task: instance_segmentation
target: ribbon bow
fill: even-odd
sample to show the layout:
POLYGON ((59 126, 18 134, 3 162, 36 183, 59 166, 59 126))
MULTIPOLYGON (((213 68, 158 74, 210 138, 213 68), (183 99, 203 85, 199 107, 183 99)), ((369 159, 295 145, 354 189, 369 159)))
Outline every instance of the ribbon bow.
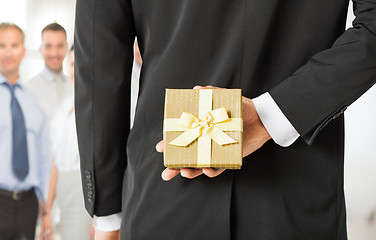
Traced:
POLYGON ((189 113, 183 112, 179 120, 179 124, 188 129, 172 141, 169 143, 176 146, 187 146, 195 140, 199 138, 203 134, 207 135, 218 144, 221 145, 236 143, 237 141, 232 138, 225 133, 217 126, 219 123, 223 123, 231 119, 228 117, 226 109, 223 107, 211 111, 206 114, 204 119, 200 119, 193 115, 189 113))

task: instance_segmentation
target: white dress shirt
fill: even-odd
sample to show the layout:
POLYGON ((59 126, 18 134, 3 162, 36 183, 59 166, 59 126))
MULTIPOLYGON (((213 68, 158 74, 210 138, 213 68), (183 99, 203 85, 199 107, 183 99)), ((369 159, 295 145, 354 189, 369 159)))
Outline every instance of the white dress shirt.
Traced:
POLYGON ((0 73, 0 188, 10 191, 25 191, 34 187, 37 195, 40 199, 45 200, 47 193, 52 159, 50 153, 49 138, 47 126, 47 119, 45 114, 30 91, 18 80, 14 92, 16 98, 22 110, 25 122, 26 133, 29 165, 29 171, 25 180, 21 181, 14 175, 12 168, 12 115, 10 106, 12 97, 8 87, 4 85, 8 80, 0 73))
MULTIPOLYGON (((298 132, 295 129, 280 109, 271 96, 268 92, 266 92, 258 97, 253 99, 252 100, 255 105, 256 110, 263 124, 272 138, 274 142, 281 146, 286 147, 290 146, 299 136, 298 132)), ((97 230, 104 232, 108 232, 118 230, 120 229, 121 221, 121 213, 117 213, 108 216, 100 217, 94 216, 94 225, 97 230)))
POLYGON ((76 127, 75 116, 73 109, 74 103, 73 96, 63 101, 63 102, 57 110, 53 118, 51 125, 52 152, 54 157, 56 166, 59 172, 75 171, 80 169, 80 163, 78 147, 76 127))
POLYGON ((274 142, 283 147, 287 147, 291 145, 299 136, 298 132, 297 132, 293 126, 280 109, 273 99, 269 93, 264 93, 258 97, 253 99, 252 100, 255 106, 257 112, 264 126, 274 141, 274 142))
POLYGON ((131 86, 131 109, 130 116, 131 114, 130 126, 132 129, 133 125, 133 124, 137 102, 139 90, 139 79, 140 75, 141 67, 135 60, 133 63, 132 75, 131 86))
POLYGON ((47 115, 49 123, 50 123, 54 115, 57 108, 61 104, 64 99, 73 95, 73 85, 71 80, 63 73, 57 73, 51 70, 45 66, 43 70, 29 81, 25 84, 36 96, 39 102, 45 111, 47 115))

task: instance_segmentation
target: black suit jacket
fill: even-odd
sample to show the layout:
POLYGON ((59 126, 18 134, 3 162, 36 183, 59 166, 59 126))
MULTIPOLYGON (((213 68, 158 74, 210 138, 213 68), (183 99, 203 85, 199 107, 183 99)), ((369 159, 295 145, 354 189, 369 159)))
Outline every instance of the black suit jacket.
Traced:
POLYGON ((343 190, 343 110, 376 82, 376 0, 354 0, 355 16, 354 27, 345 31, 348 1, 344 0, 149 0, 77 0, 75 41, 76 57, 76 114, 86 208, 91 215, 103 216, 123 211, 122 239, 251 239, 255 240, 296 239, 346 239, 345 206, 343 190), (257 151, 244 159, 243 168, 237 171, 227 171, 213 179, 202 176, 192 180, 177 177, 166 183, 159 177, 164 168, 162 154, 155 152, 155 145, 162 137, 164 88, 191 88, 196 85, 211 85, 228 88, 241 88, 245 97, 253 98, 268 91, 301 136, 291 147, 283 148, 270 141, 257 151), (140 91, 133 130, 129 130, 130 88, 134 38, 137 37, 143 60, 140 81, 140 91))

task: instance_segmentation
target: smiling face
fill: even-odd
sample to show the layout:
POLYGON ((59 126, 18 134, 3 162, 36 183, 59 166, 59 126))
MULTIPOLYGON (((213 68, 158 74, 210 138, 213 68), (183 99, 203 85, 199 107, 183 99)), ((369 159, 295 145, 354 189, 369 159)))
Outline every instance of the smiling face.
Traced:
POLYGON ((66 54, 68 49, 68 45, 66 39, 66 34, 61 31, 56 31, 48 30, 42 33, 42 44, 40 48, 40 52, 42 53, 46 66, 54 72, 59 73, 62 71, 62 65, 66 54))
POLYGON ((6 28, 4 29, 0 29, 0 72, 6 76, 14 74, 18 74, 19 67, 22 60, 25 55, 26 49, 25 51, 24 44, 23 35, 18 29, 14 28, 6 28))

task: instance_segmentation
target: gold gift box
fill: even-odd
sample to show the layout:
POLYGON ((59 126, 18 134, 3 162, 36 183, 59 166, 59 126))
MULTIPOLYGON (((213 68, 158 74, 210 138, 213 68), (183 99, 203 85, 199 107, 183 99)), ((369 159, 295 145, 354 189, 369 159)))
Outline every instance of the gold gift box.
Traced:
POLYGON ((243 133, 242 110, 242 98, 241 89, 166 89, 165 98, 164 123, 163 129, 164 147, 164 166, 171 168, 198 168, 209 167, 227 169, 240 169, 242 162, 242 149, 243 133))

